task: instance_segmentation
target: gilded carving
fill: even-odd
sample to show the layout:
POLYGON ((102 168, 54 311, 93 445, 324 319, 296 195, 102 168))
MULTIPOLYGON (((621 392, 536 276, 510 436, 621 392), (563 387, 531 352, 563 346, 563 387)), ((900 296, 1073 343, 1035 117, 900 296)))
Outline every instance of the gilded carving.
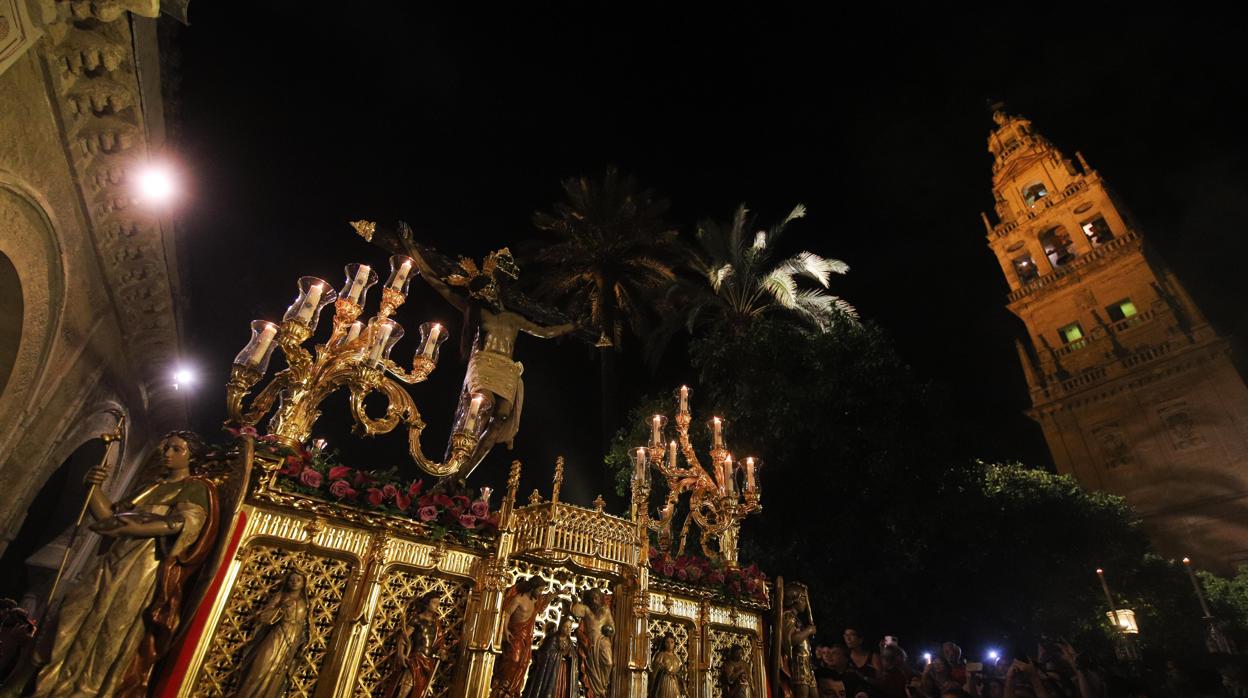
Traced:
POLYGON ((289 671, 289 681, 285 696, 311 696, 316 685, 351 574, 351 563, 341 559, 321 556, 267 544, 257 544, 244 549, 239 571, 211 640, 193 692, 195 696, 233 696, 242 677, 241 664, 253 640, 263 628, 262 611, 296 569, 305 575, 308 624, 308 640, 289 671))

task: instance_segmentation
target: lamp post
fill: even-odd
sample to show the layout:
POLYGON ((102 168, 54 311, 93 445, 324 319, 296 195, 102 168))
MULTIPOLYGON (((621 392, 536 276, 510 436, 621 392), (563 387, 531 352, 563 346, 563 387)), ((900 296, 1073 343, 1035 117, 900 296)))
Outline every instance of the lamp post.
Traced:
POLYGON ((1222 630, 1218 622, 1211 612, 1204 595, 1203 590, 1194 572, 1192 562, 1189 557, 1184 557, 1182 561, 1193 587, 1203 613, 1203 618, 1206 623, 1206 645, 1209 652, 1215 654, 1234 654, 1235 648, 1231 641, 1222 630))
POLYGON ((1096 572, 1100 582, 1110 610, 1106 614, 1117 633, 1119 641, 1116 645, 1116 651, 1120 659, 1135 661, 1139 659, 1138 651, 1135 645, 1134 636, 1139 634, 1139 630, 1134 611, 1130 609, 1118 609, 1102 568, 1097 568, 1096 572))

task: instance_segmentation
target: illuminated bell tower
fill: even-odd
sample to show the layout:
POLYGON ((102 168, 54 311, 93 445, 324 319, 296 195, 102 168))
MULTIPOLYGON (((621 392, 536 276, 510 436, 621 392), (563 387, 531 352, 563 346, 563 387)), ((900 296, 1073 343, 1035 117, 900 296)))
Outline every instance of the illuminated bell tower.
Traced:
POLYGON ((1071 474, 1086 487, 1123 496, 1144 518, 1145 526, 1159 551, 1171 557, 1192 556, 1225 572, 1248 559, 1248 389, 1231 363, 1229 343, 1216 333, 1171 272, 1156 257, 1108 191, 1100 175, 1076 152, 1077 167, 1021 117, 1007 115, 999 104, 992 115, 997 126, 990 135, 996 220, 983 215, 988 241, 1009 284, 1008 308, 1024 322, 1029 336, 1017 346, 1033 405, 1028 414, 1040 424, 1059 473, 1071 474))

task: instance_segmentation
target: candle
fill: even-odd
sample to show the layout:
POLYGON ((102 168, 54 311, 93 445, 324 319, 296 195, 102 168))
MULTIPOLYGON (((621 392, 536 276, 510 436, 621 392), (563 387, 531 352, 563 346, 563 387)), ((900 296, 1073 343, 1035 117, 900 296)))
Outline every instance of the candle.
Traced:
POLYGON ((349 343, 357 339, 363 328, 363 322, 359 321, 355 321, 350 326, 344 342, 349 343))
POLYGON ((722 447, 723 443, 722 436, 722 420, 718 417, 713 417, 712 421, 713 437, 713 447, 722 447))
POLYGON ((305 300, 295 319, 299 322, 306 323, 310 321, 317 308, 324 289, 321 284, 317 283, 309 287, 305 300))
POLYGON ((725 488, 728 495, 735 495, 736 486, 735 479, 735 470, 731 453, 724 458, 725 488))
POLYGON ((465 420, 464 431, 469 433, 473 432, 476 426, 478 416, 484 397, 483 395, 477 394, 472 398, 467 418, 465 420))
POLYGON ((493 491, 491 487, 485 486, 480 489, 481 496, 481 500, 488 504, 491 497, 493 491))
POLYGON ((361 295, 368 281, 371 270, 369 266, 365 265, 360 265, 351 285, 351 289, 347 299, 354 303, 359 303, 361 295))
POLYGON ((267 352, 277 332, 277 326, 271 323, 267 323, 257 337, 254 351, 248 359, 247 363, 253 366, 258 366, 267 352))
POLYGON ((670 468, 676 468, 677 464, 677 442, 673 440, 669 442, 668 457, 668 463, 670 468))
POLYGON ((438 346, 438 341, 442 329, 440 324, 435 323, 431 326, 428 339, 423 352, 424 357, 432 357, 438 346))
POLYGON ((634 476, 639 482, 643 480, 646 472, 647 456, 647 449, 644 447, 639 447, 635 449, 635 472, 634 476))
POLYGON ((405 260, 396 272, 390 287, 393 290, 401 292, 404 284, 410 272, 411 264, 411 260, 405 260))
POLYGON ((382 359, 382 354, 393 330, 393 325, 389 322, 380 324, 380 332, 373 346, 370 361, 374 364, 380 363, 382 359))
POLYGON ((682 385, 680 388, 679 399, 680 397, 679 408, 679 412, 688 412, 688 399, 689 391, 688 387, 682 385))
POLYGON ((745 460, 746 470, 746 493, 752 493, 755 491, 755 458, 751 457, 747 457, 745 460))
POLYGON ((652 417, 652 425, 651 444, 661 444, 662 436, 661 432, 662 426, 662 418, 659 414, 652 417))

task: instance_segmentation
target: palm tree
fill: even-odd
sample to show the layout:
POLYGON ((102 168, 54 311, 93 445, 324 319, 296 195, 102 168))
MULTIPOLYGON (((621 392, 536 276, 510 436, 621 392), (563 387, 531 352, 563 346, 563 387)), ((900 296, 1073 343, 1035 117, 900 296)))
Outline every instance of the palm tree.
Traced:
POLYGON ((565 200, 555 203, 551 210, 534 213, 533 223, 546 240, 526 257, 526 263, 537 270, 527 278, 537 278, 535 294, 560 306, 581 324, 597 332, 601 370, 604 449, 615 429, 616 356, 628 331, 642 337, 654 318, 653 298, 676 279, 675 265, 688 258, 688 250, 679 239, 676 229, 664 220, 668 202, 639 187, 635 179, 609 166, 602 178, 579 177, 566 179, 562 184, 565 200))
MULTIPOLYGON (((736 210, 730 222, 724 226, 710 219, 702 222, 697 231, 698 250, 694 257, 693 269, 700 278, 696 281, 683 280, 673 284, 668 293, 669 303, 680 308, 680 321, 691 334, 700 325, 710 325, 718 332, 742 335, 757 317, 770 313, 785 313, 818 331, 825 331, 839 321, 857 322, 858 314, 851 304, 828 291, 831 274, 847 274, 849 267, 845 262, 804 251, 774 262, 777 244, 789 223, 806 215, 806 208, 799 203, 780 223, 765 230, 755 229, 756 219, 742 203, 736 210), (814 283, 803 286, 798 283, 803 280, 814 283)), ((664 332, 658 332, 655 340, 662 342, 664 332)), ((674 328, 670 323, 665 331, 669 335, 674 328)))

